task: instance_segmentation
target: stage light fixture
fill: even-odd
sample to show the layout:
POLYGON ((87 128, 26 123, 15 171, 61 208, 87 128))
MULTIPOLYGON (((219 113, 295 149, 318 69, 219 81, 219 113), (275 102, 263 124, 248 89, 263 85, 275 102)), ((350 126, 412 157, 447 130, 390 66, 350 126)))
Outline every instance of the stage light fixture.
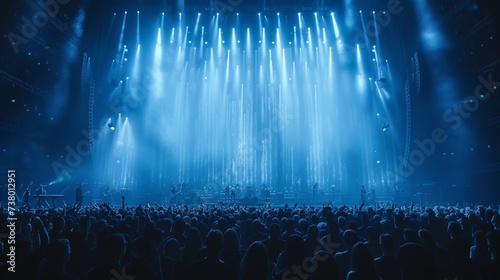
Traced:
POLYGON ((109 123, 108 124, 108 128, 112 131, 114 131, 116 129, 115 125, 111 122, 109 123))

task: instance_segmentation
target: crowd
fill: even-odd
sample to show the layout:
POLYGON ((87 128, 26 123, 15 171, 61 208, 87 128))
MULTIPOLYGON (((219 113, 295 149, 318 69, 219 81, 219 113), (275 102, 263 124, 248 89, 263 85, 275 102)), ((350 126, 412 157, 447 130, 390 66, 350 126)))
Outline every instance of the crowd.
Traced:
MULTIPOLYGON (((15 273, 8 271, 6 238, 2 239, 0 266, 2 279, 130 279, 252 279, 259 280, 282 279, 476 279, 500 279, 500 217, 497 209, 480 205, 472 207, 422 207, 414 205, 397 207, 391 204, 353 207, 326 205, 318 207, 299 205, 277 207, 229 205, 167 206, 146 204, 135 207, 116 207, 96 203, 86 206, 49 209, 21 209, 17 212, 15 273)), ((7 232, 7 209, 3 208, 0 217, 1 233, 7 232)))

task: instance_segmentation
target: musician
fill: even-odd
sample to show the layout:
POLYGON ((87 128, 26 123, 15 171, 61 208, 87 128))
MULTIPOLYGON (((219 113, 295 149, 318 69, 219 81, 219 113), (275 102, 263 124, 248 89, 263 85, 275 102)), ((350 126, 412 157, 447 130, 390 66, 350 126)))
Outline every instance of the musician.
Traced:
POLYGON ((102 189, 103 201, 106 203, 111 205, 112 203, 112 193, 110 187, 108 185, 104 185, 102 189))
POLYGON ((179 191, 176 186, 177 185, 173 185, 170 191, 171 196, 170 205, 175 205, 177 202, 177 195, 179 192, 179 191))
POLYGON ((374 187, 372 186, 370 190, 370 200, 373 204, 375 202, 376 198, 376 192, 374 187))
POLYGON ((366 202, 367 192, 364 186, 365 185, 362 185, 360 190, 361 200, 362 202, 366 202))
POLYGON ((318 183, 315 183, 312 188, 313 192, 313 201, 315 201, 318 194, 318 183))
POLYGON ((332 197, 334 197, 336 186, 337 185, 333 184, 330 186, 330 193, 332 197))
POLYGON ((38 188, 37 188, 35 192, 38 197, 37 208, 43 205, 41 204, 44 203, 45 203, 48 208, 50 208, 50 205, 43 196, 47 194, 47 192, 45 189, 45 185, 41 184, 40 184, 38 188))
POLYGON ((261 193, 264 197, 264 201, 267 202, 269 202, 270 198, 270 191, 266 184, 262 184, 262 188, 261 193))
POLYGON ((26 189, 23 194, 22 204, 21 208, 27 207, 29 210, 30 206, 29 199, 31 195, 31 187, 33 183, 33 181, 31 181, 29 185, 26 188, 26 189))
POLYGON ((235 188, 235 198, 241 198, 241 189, 240 184, 236 184, 234 188, 235 188))
POLYGON ((83 196, 82 185, 80 184, 76 189, 76 195, 75 204, 75 208, 80 208, 82 206, 83 202, 83 196))
POLYGON ((235 203, 236 201, 236 190, 233 186, 230 191, 231 201, 231 202, 235 203))
POLYGON ((228 201, 230 200, 230 192, 231 188, 230 185, 227 185, 225 189, 225 200, 228 201))

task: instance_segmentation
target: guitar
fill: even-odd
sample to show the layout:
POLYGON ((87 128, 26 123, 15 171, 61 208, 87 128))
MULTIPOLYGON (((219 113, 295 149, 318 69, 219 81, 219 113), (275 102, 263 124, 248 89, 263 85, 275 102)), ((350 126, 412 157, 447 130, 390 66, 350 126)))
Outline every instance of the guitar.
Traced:
POLYGON ((179 187, 178 191, 176 187, 174 187, 170 190, 171 196, 171 198, 174 198, 175 197, 182 192, 180 188, 179 187))
POLYGON ((106 185, 106 186, 102 188, 102 194, 104 197, 108 197, 112 195, 113 193, 117 192, 116 187, 115 189, 111 189, 110 187, 106 185))

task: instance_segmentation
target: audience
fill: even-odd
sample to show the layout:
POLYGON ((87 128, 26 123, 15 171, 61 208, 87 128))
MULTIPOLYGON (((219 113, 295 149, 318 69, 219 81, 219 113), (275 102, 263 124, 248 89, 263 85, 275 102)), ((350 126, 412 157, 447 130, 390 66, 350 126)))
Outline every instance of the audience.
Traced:
MULTIPOLYGON (((500 279, 500 217, 496 208, 480 206, 442 206, 426 207, 415 205, 400 208, 390 204, 353 207, 287 205, 283 207, 230 205, 166 206, 159 205, 116 208, 107 204, 93 204, 88 206, 47 209, 20 209, 16 214, 16 274, 8 271, 9 263, 5 256, 9 249, 8 239, 0 240, 0 257, 1 279, 151 279, 313 279, 378 279, 389 280, 412 279, 500 279)), ((1 228, 7 229, 6 208, 0 214, 1 228)))

